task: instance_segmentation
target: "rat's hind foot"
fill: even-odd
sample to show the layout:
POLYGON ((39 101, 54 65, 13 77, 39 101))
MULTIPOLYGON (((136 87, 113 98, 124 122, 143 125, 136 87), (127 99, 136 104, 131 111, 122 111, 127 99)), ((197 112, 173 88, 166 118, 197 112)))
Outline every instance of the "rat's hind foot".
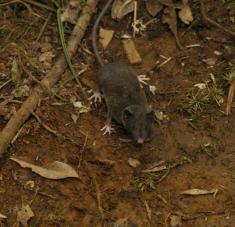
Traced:
POLYGON ((102 98, 102 96, 100 92, 92 89, 91 89, 87 91, 89 92, 87 93, 93 94, 87 99, 92 102, 93 102, 94 99, 94 103, 101 102, 102 98))
POLYGON ((143 88, 143 85, 148 85, 147 81, 148 81, 151 79, 145 75, 138 75, 137 77, 141 88, 143 88))
POLYGON ((102 134, 104 135, 108 133, 109 135, 116 130, 111 126, 111 124, 110 123, 106 123, 105 126, 100 130, 105 132, 102 134))

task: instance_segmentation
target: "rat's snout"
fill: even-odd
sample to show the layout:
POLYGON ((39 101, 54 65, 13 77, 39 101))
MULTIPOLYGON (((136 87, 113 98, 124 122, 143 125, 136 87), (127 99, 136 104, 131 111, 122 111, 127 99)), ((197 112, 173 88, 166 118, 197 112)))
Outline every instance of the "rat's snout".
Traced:
POLYGON ((138 144, 141 145, 144 143, 144 139, 142 138, 138 138, 137 141, 138 144))

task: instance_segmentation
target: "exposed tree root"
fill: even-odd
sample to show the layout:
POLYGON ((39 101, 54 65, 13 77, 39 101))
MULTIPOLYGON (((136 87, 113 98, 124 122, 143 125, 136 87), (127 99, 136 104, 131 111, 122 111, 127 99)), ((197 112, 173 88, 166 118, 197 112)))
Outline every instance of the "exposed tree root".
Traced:
MULTIPOLYGON (((33 89, 32 93, 23 104, 17 112, 9 121, 5 127, 0 134, 0 157, 5 153, 9 144, 14 137, 18 131, 36 108, 45 90, 40 86, 38 86, 33 89)), ((87 4, 84 7, 80 17, 68 41, 68 52, 70 59, 74 55, 77 50, 77 48, 81 41, 83 37, 92 15, 96 8, 97 0, 87 0, 87 4)), ((56 83, 60 80, 61 76, 64 72, 67 65, 63 54, 61 54, 56 61, 50 72, 47 74, 41 82, 41 84, 49 89, 56 83)))

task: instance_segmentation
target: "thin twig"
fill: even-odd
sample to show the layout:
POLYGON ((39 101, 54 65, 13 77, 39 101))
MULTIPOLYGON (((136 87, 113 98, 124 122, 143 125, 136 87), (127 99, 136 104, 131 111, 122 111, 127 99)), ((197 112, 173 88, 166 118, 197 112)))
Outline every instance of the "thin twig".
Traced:
POLYGON ((102 220, 104 220, 104 211, 102 207, 101 196, 101 192, 99 186, 97 182, 96 177, 93 173, 88 164, 85 160, 84 163, 84 164, 86 167, 88 174, 92 179, 95 185, 96 193, 96 197, 98 209, 100 213, 102 220))
POLYGON ((168 206, 169 206, 169 203, 167 201, 162 195, 158 194, 157 195, 157 196, 162 202, 168 206))
POLYGON ((38 191, 38 194, 49 198, 55 200, 56 200, 56 197, 48 194, 44 192, 38 191))
MULTIPOLYGON (((88 70, 88 68, 86 67, 82 69, 78 72, 77 71, 77 75, 78 77, 88 70)), ((74 79, 76 78, 73 77, 71 78, 70 78, 66 80, 62 83, 62 87, 63 86, 74 79)))
POLYGON ((49 13, 49 14, 42 27, 36 40, 37 41, 39 41, 41 38, 46 28, 46 27, 48 24, 51 18, 52 14, 53 13, 49 13))
POLYGON ((170 171, 171 168, 168 168, 166 172, 157 182, 158 183, 160 183, 162 181, 169 175, 170 171))
POLYGON ((19 39, 24 39, 24 36, 27 35, 27 34, 35 23, 38 22, 39 19, 38 18, 39 16, 35 18, 29 25, 30 26, 27 26, 25 30, 23 32, 18 38, 19 39))
POLYGON ((82 160, 83 160, 83 153, 87 143, 88 138, 88 134, 87 132, 85 139, 85 141, 82 148, 80 152, 80 157, 78 165, 77 169, 78 168, 80 168, 82 160))
POLYGON ((235 32, 228 29, 224 27, 208 17, 205 9, 204 0, 200 0, 201 8, 201 13, 204 20, 214 26, 231 35, 235 37, 235 32))
POLYGON ((150 222, 151 220, 151 213, 152 213, 150 208, 146 200, 144 200, 145 208, 146 208, 147 216, 149 220, 150 222))
POLYGON ((172 60, 172 57, 170 57, 156 67, 157 68, 159 68, 166 64, 172 60))
POLYGON ((96 188, 97 202, 98 208, 102 218, 103 221, 104 219, 104 212, 102 207, 101 198, 101 192, 98 184, 96 180, 96 178, 93 178, 96 188))
POLYGON ((191 22, 191 23, 187 28, 186 30, 181 33, 180 38, 184 38, 182 37, 192 28, 195 23, 196 21, 197 23, 197 19, 195 19, 195 20, 191 22))
POLYGON ((0 86, 0 90, 7 85, 13 80, 11 79, 8 80, 0 86))
POLYGON ((220 215, 224 215, 225 213, 225 211, 205 211, 203 212, 199 212, 196 214, 191 216, 189 215, 182 215, 182 219, 186 221, 191 220, 198 218, 207 216, 220 215))
POLYGON ((39 117, 35 112, 31 111, 31 113, 36 119, 42 127, 46 129, 48 131, 56 136, 57 136, 57 132, 54 130, 50 128, 50 127, 43 123, 39 117))
POLYGON ((57 11, 53 8, 45 4, 40 3, 40 2, 29 0, 23 0, 26 2, 32 5, 34 5, 40 8, 49 10, 50 11, 54 12, 57 11))
POLYGON ((55 97, 64 102, 66 102, 66 100, 64 99, 59 95, 54 92, 40 81, 34 76, 24 68, 23 64, 22 63, 22 67, 26 74, 35 82, 39 84, 42 88, 43 89, 45 89, 48 94, 52 97, 55 97))
POLYGON ((18 131, 17 133, 12 140, 11 142, 12 146, 16 140, 19 136, 24 126, 22 126, 18 131))
POLYGON ((136 29, 135 25, 136 27, 137 15, 137 3, 138 2, 134 1, 134 10, 133 25, 133 37, 135 37, 136 31, 136 30, 135 27, 136 29))

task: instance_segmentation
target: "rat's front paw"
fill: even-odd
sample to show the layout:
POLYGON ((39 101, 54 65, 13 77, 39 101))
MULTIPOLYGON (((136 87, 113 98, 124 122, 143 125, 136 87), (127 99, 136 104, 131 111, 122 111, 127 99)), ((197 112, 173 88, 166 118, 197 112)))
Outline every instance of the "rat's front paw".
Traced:
POLYGON ((90 100, 92 104, 93 101, 94 103, 101 102, 102 98, 102 96, 100 92, 92 89, 88 90, 88 93, 91 94, 93 94, 88 98, 89 102, 90 100))
POLYGON ((140 85, 142 89, 143 87, 143 85, 148 85, 147 81, 148 81, 151 79, 145 75, 138 75, 137 77, 140 85))
POLYGON ((110 125, 112 124, 105 124, 105 126, 100 130, 105 132, 102 134, 105 135, 108 133, 109 135, 116 130, 110 125))

